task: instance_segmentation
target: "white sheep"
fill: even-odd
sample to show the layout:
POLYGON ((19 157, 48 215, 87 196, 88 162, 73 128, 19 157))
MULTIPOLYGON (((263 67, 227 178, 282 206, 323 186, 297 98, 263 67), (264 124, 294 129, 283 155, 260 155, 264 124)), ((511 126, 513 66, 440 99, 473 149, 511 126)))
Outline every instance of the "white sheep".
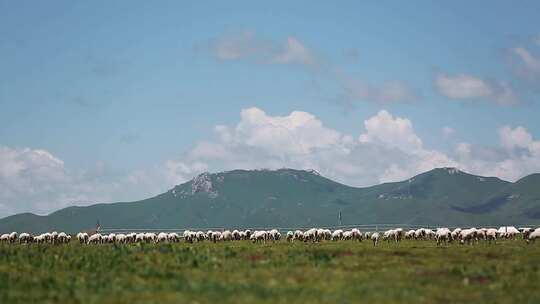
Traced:
POLYGON ((179 242, 180 238, 178 234, 176 233, 169 233, 167 236, 169 242, 179 242))
POLYGON ((446 243, 451 241, 451 231, 447 228, 438 228, 436 232, 436 238, 437 246, 439 246, 443 241, 446 245, 446 243))
POLYGON ((58 232, 57 239, 58 243, 67 243, 68 239, 68 235, 64 232, 60 232, 59 234, 58 232))
POLYGON ((304 240, 304 232, 300 230, 295 230, 294 233, 293 240, 297 240, 302 241, 304 240))
POLYGON ((126 244, 128 241, 127 235, 122 233, 120 233, 116 235, 116 242, 122 244, 126 244))
POLYGON ((413 239, 415 236, 415 230, 410 230, 406 232, 404 236, 406 240, 407 239, 413 239))
POLYGON ((470 244, 471 242, 478 241, 477 234, 478 233, 477 229, 473 227, 474 228, 464 229, 460 232, 460 241, 463 245, 465 243, 470 244))
POLYGON ((281 238, 281 234, 277 229, 273 229, 268 232, 268 234, 269 238, 274 241, 279 241, 281 238))
POLYGON ((156 243, 164 242, 168 242, 168 234, 163 232, 162 232, 158 233, 158 234, 156 238, 156 243))
POLYGON ((21 233, 19 236, 19 243, 23 243, 27 244, 32 242, 33 241, 33 237, 28 233, 21 233))
POLYGON ((303 233, 303 238, 302 236, 303 241, 307 242, 308 241, 316 242, 317 240, 317 230, 316 228, 313 228, 309 229, 303 233))
POLYGON ((333 230, 331 237, 332 240, 334 241, 341 240, 343 237, 343 230, 339 229, 334 231, 333 230))
POLYGON ((356 240, 361 242, 363 238, 363 236, 359 229, 356 228, 352 228, 354 229, 351 229, 351 238, 352 240, 356 240))
POLYGON ((286 234, 286 240, 289 242, 293 241, 294 236, 294 232, 292 231, 288 231, 286 234))
POLYGON ((524 239, 526 240, 530 234, 531 233, 535 230, 534 229, 529 227, 525 227, 523 228, 519 228, 520 232, 521 231, 523 238, 524 239))
POLYGON ((498 230, 499 235, 504 238, 509 238, 513 239, 518 235, 520 234, 519 230, 513 226, 501 226, 498 230))
POLYGON ((18 238, 18 233, 16 232, 11 232, 9 235, 9 241, 10 243, 14 243, 18 238))
POLYGON ((2 234, 0 237, 0 242, 9 242, 9 234, 2 234))
POLYGON ((34 237, 34 241, 39 244, 44 243, 47 241, 46 235, 45 234, 41 234, 38 236, 34 237))
POLYGON ((268 239, 266 231, 254 231, 250 238, 254 243, 257 242, 264 242, 268 239))
POLYGON ((493 240, 496 244, 497 238, 497 229, 491 228, 487 229, 486 228, 485 234, 485 238, 490 244, 493 240))
POLYGON ((76 236, 78 241, 82 244, 87 242, 89 237, 87 233, 82 232, 78 232, 76 236))
POLYGON ((373 242, 373 245, 374 247, 377 246, 379 240, 380 234, 377 232, 373 232, 375 233, 372 233, 370 237, 373 242))
POLYGON ((540 238, 540 228, 538 228, 531 232, 526 240, 526 241, 528 244, 532 241, 534 243, 536 239, 540 238))
POLYGON ((100 244, 102 241, 102 235, 98 233, 91 235, 88 239, 87 244, 100 244))

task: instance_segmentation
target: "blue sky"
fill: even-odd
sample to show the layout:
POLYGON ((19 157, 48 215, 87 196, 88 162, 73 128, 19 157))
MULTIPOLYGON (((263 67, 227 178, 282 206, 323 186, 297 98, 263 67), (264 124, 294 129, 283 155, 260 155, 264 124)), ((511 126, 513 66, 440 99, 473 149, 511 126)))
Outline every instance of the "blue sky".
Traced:
POLYGON ((494 175, 511 181, 540 169, 540 126, 538 122, 540 78, 540 5, 535 1, 455 1, 446 4, 428 1, 329 2, 308 1, 256 3, 250 1, 212 2, 179 2, 107 1, 75 2, 0 1, 0 216, 25 211, 44 213, 66 205, 136 199, 156 194, 201 172, 244 168, 313 167, 332 178, 348 184, 362 186, 407 178, 431 167, 451 165, 476 174, 494 175))

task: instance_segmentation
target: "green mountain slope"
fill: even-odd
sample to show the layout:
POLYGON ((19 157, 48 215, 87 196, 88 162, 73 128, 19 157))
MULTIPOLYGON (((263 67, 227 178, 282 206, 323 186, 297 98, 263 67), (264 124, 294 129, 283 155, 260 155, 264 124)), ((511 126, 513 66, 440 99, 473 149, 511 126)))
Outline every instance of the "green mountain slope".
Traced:
POLYGON ((343 225, 386 223, 435 225, 495 225, 511 223, 519 224, 534 221, 540 222, 540 175, 531 175, 513 184, 496 178, 475 176, 452 168, 441 168, 429 171, 402 182, 390 183, 364 188, 349 187, 321 176, 316 172, 290 169, 271 170, 237 170, 213 174, 205 173, 158 196, 139 201, 95 205, 83 207, 67 207, 44 217, 27 213, 11 216, 0 220, 0 231, 27 231, 36 232, 58 230, 73 232, 94 228, 98 220, 106 228, 171 228, 190 227, 194 228, 229 227, 300 227, 337 225, 340 212, 343 225))

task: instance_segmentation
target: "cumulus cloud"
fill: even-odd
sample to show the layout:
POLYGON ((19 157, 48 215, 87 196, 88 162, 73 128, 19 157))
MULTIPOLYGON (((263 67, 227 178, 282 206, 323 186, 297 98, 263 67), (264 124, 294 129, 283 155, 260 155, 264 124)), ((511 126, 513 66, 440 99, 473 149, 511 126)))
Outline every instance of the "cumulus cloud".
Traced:
POLYGON ((241 110, 239 121, 232 125, 219 125, 215 127, 216 139, 201 141, 177 159, 167 160, 153 167, 124 174, 114 174, 104 163, 98 163, 94 168, 83 171, 68 169, 60 158, 42 149, 0 147, 0 216, 20 212, 31 211, 43 214, 72 204, 81 205, 97 202, 127 201, 145 198, 157 194, 185 181, 202 172, 238 169, 283 168, 314 169, 328 177, 352 186, 369 186, 383 182, 400 181, 437 167, 456 167, 475 174, 498 177, 512 181, 531 173, 540 171, 540 140, 534 138, 527 129, 521 126, 502 126, 498 131, 500 145, 496 147, 484 147, 464 142, 458 143, 454 150, 448 153, 427 147, 415 131, 413 123, 410 119, 393 115, 384 109, 364 120, 355 134, 344 134, 327 126, 313 114, 301 111, 295 111, 283 116, 269 114, 261 109, 253 107, 241 110))
MULTIPOLYGON (((306 112, 295 111, 285 116, 273 116, 256 107, 242 110, 239 123, 231 126, 216 126, 217 140, 200 142, 182 161, 189 164, 195 162, 206 164, 212 170, 218 170, 265 168, 273 169, 287 167, 306 169, 315 169, 326 176, 353 186, 367 186, 379 183, 402 180, 437 167, 455 167, 480 175, 495 176, 512 181, 531 173, 540 171, 540 141, 536 140, 524 127, 503 126, 498 130, 500 145, 493 147, 484 147, 462 142, 457 144, 455 151, 446 152, 427 148, 420 137, 415 133, 413 122, 407 118, 394 116, 385 109, 364 120, 363 127, 358 129, 358 135, 343 134, 326 126, 315 116, 306 112)), ((454 134, 453 128, 445 127, 446 134, 454 134)))
POLYGON ((294 111, 285 116, 272 116, 257 107, 241 110, 239 122, 233 126, 216 126, 218 140, 214 142, 200 142, 182 161, 187 163, 194 162, 204 163, 214 170, 266 168, 274 169, 288 167, 316 170, 327 176, 352 185, 361 186, 373 185, 380 182, 393 181, 406 178, 437 166, 450 166, 456 163, 443 153, 424 148, 421 139, 416 135, 411 121, 405 118, 395 117, 384 109, 372 117, 364 121, 364 130, 357 137, 342 133, 327 127, 315 116, 306 112, 294 111))
POLYGON ((478 174, 490 176, 496 176, 503 179, 514 181, 528 174, 540 172, 540 140, 535 140, 526 128, 519 126, 515 127, 507 126, 502 126, 498 131, 500 145, 497 147, 484 147, 467 143, 460 143, 456 148, 458 159, 463 168, 478 174))
POLYGON ((362 143, 370 143, 377 142, 390 147, 395 147, 405 151, 417 151, 422 149, 422 141, 414 132, 411 121, 405 118, 393 117, 389 112, 382 110, 376 115, 366 120, 364 124, 366 132, 360 135, 359 140, 362 143))
POLYGON ((481 100, 495 103, 501 105, 514 105, 520 103, 520 100, 509 83, 501 80, 495 80, 497 81, 482 79, 471 75, 463 74, 451 75, 443 73, 437 73, 434 78, 434 83, 435 87, 440 94, 448 98, 455 100, 468 101, 481 100))
POLYGON ((132 200, 158 193, 164 187, 149 189, 149 182, 142 183, 141 175, 137 181, 135 175, 126 177, 115 175, 104 163, 98 163, 92 168, 85 170, 71 170, 67 168, 62 160, 45 149, 17 148, 0 146, 0 216, 29 211, 40 214, 46 214, 50 212, 69 205, 85 205, 98 202, 108 202, 122 200, 132 200), (145 187, 137 187, 141 185, 145 187))

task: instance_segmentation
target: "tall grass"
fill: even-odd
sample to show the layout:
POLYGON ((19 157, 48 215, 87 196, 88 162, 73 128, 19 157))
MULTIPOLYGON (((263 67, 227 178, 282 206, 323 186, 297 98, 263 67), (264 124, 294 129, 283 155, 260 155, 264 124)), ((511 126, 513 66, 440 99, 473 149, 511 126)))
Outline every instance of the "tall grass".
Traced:
POLYGON ((0 303, 247 303, 457 303, 540 303, 540 244, 528 246, 521 240, 500 242, 496 245, 479 244, 474 246, 453 245, 439 248, 431 241, 405 241, 398 245, 383 243, 375 249, 369 242, 278 243, 254 244, 248 242, 177 244, 152 244, 87 246, 74 243, 67 245, 0 245, 0 303))

